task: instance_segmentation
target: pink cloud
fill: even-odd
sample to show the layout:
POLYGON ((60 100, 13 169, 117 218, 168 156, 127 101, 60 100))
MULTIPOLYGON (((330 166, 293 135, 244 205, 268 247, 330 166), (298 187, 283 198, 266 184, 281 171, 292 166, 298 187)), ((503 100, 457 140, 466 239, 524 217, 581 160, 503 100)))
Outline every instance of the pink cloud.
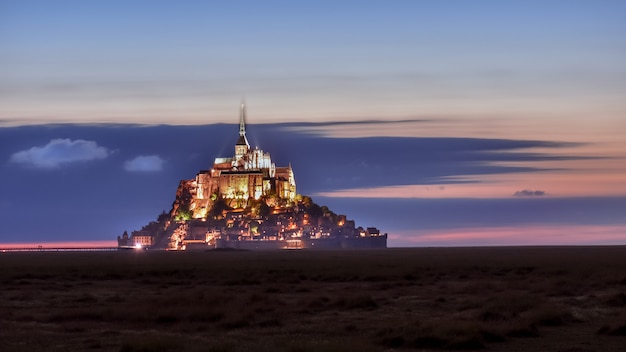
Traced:
POLYGON ((551 225, 545 226, 531 225, 529 226, 476 228, 416 231, 405 231, 390 233, 389 238, 389 245, 402 247, 409 246, 498 246, 521 245, 626 245, 626 225, 551 225))
POLYGON ((0 250, 4 249, 27 248, 96 248, 117 247, 117 240, 101 240, 99 241, 75 241, 53 242, 38 242, 10 243, 0 243, 0 250))

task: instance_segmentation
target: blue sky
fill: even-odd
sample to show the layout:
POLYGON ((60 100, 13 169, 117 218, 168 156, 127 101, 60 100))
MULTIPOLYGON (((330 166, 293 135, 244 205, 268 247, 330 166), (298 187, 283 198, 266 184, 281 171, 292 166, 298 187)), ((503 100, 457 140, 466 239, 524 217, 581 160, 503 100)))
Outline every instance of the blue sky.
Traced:
POLYGON ((282 121, 371 117, 424 114, 455 115, 511 114, 519 111, 536 120, 542 114, 566 114, 601 106, 607 113, 619 106, 624 88, 624 16, 626 5, 619 1, 507 1, 377 1, 305 2, 105 1, 3 1, 0 32, 3 87, 9 118, 20 118, 22 122, 47 120, 124 122, 135 120, 164 123, 228 122, 230 108, 243 96, 256 99, 257 116, 268 121, 282 121))
POLYGON ((1 221, 8 224, 0 242, 74 240, 85 232, 69 225, 65 214, 76 213, 93 229, 88 239, 103 240, 139 226, 170 207, 177 181, 192 177, 216 156, 229 155, 228 125, 236 129, 238 103, 245 97, 252 131, 257 126, 259 146, 271 153, 278 165, 293 163, 300 189, 366 225, 377 225, 392 235, 391 245, 441 245, 559 243, 626 243, 626 136, 626 4, 622 1, 338 1, 293 2, 131 1, 0 1, 0 175, 4 184, 0 196, 1 221), (515 192, 540 190, 545 195, 520 199, 515 192), (408 214, 430 214, 410 224, 408 214), (378 204, 385 204, 382 217, 371 213, 378 204), (104 225, 89 209, 108 216, 104 225), (207 141, 199 131, 214 135, 220 141, 207 141), (531 216, 536 208, 546 209, 539 219, 531 216), (558 236, 559 230, 578 236, 558 236), (34 180, 47 180, 35 188, 34 180), (96 193, 93 185, 108 192, 96 193))

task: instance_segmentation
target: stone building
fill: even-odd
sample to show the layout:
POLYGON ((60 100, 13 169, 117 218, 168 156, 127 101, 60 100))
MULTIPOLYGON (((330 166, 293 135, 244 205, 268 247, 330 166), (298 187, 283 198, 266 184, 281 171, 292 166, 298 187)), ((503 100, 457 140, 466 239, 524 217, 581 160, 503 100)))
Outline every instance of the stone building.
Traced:
POLYGON ((118 243, 118 247, 125 248, 138 248, 149 247, 153 245, 154 236, 148 231, 140 230, 142 231, 133 231, 131 235, 128 235, 127 231, 124 231, 123 235, 117 237, 118 243))
POLYGON ((246 206, 251 199, 259 200, 263 197, 276 197, 283 200, 292 201, 296 198, 296 186, 294 174, 291 165, 280 167, 276 167, 269 154, 258 148, 252 149, 247 139, 245 121, 246 114, 245 105, 241 103, 239 134, 234 150, 234 156, 216 158, 211 169, 200 171, 193 180, 182 180, 177 191, 177 196, 171 215, 175 218, 201 219, 208 217, 208 212, 216 201, 223 200, 230 206, 234 208, 241 208, 246 206))
POLYGON ((170 214, 161 214, 156 222, 152 222, 130 236, 125 232, 118 240, 120 248, 143 247, 172 250, 204 250, 212 248, 226 248, 259 250, 280 249, 386 248, 387 236, 374 227, 356 228, 355 222, 344 215, 336 214, 326 207, 315 204, 310 197, 296 194, 296 183, 291 165, 278 167, 273 163, 269 154, 257 148, 251 149, 246 136, 245 107, 242 103, 240 113, 239 135, 236 140, 233 157, 219 157, 215 159, 211 168, 198 172, 194 178, 180 182, 170 214))

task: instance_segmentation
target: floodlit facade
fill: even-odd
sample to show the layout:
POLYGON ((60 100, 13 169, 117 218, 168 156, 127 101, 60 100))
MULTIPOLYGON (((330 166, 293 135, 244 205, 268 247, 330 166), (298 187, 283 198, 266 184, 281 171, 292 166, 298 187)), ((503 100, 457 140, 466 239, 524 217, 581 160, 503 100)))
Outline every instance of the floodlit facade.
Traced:
POLYGON ((276 167, 272 161, 269 153, 257 148, 252 149, 247 139, 245 122, 246 116, 245 104, 241 104, 239 134, 234 150, 234 156, 216 158, 211 169, 200 171, 193 180, 183 180, 179 186, 177 199, 182 199, 186 201, 174 205, 172 215, 181 218, 181 214, 192 219, 206 218, 208 211, 217 200, 222 199, 230 206, 236 208, 244 208, 250 199, 258 200, 263 197, 277 197, 284 200, 293 201, 296 196, 296 186, 294 174, 291 165, 283 167, 276 167))
POLYGON ((216 157, 210 170, 202 170, 192 179, 180 181, 170 214, 163 213, 154 221, 143 227, 141 231, 135 231, 130 238, 126 232, 118 240, 119 248, 143 248, 177 250, 204 250, 212 248, 250 249, 256 250, 291 249, 386 248, 387 236, 374 227, 363 228, 355 226, 355 222, 333 212, 328 207, 316 205, 310 197, 296 194, 296 183, 291 165, 278 167, 272 161, 270 154, 257 148, 252 149, 247 139, 245 121, 246 113, 244 103, 240 109, 239 135, 235 144, 233 157, 216 157))

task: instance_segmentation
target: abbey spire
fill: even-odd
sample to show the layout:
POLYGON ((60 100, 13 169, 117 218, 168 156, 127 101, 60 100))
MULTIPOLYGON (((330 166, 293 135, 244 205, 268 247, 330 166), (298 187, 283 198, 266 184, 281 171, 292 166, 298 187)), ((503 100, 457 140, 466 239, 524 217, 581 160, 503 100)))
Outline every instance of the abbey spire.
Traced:
POLYGON ((245 105, 242 101, 240 108, 240 119, 239 136, 237 142, 235 146, 235 159, 237 160, 236 164, 240 163, 238 161, 246 155, 250 149, 250 146, 246 136, 245 123, 245 105))
POLYGON ((240 121, 239 134, 239 138, 236 144, 237 145, 245 145, 249 150, 250 146, 246 137, 245 122, 245 105, 242 101, 240 108, 240 121))

